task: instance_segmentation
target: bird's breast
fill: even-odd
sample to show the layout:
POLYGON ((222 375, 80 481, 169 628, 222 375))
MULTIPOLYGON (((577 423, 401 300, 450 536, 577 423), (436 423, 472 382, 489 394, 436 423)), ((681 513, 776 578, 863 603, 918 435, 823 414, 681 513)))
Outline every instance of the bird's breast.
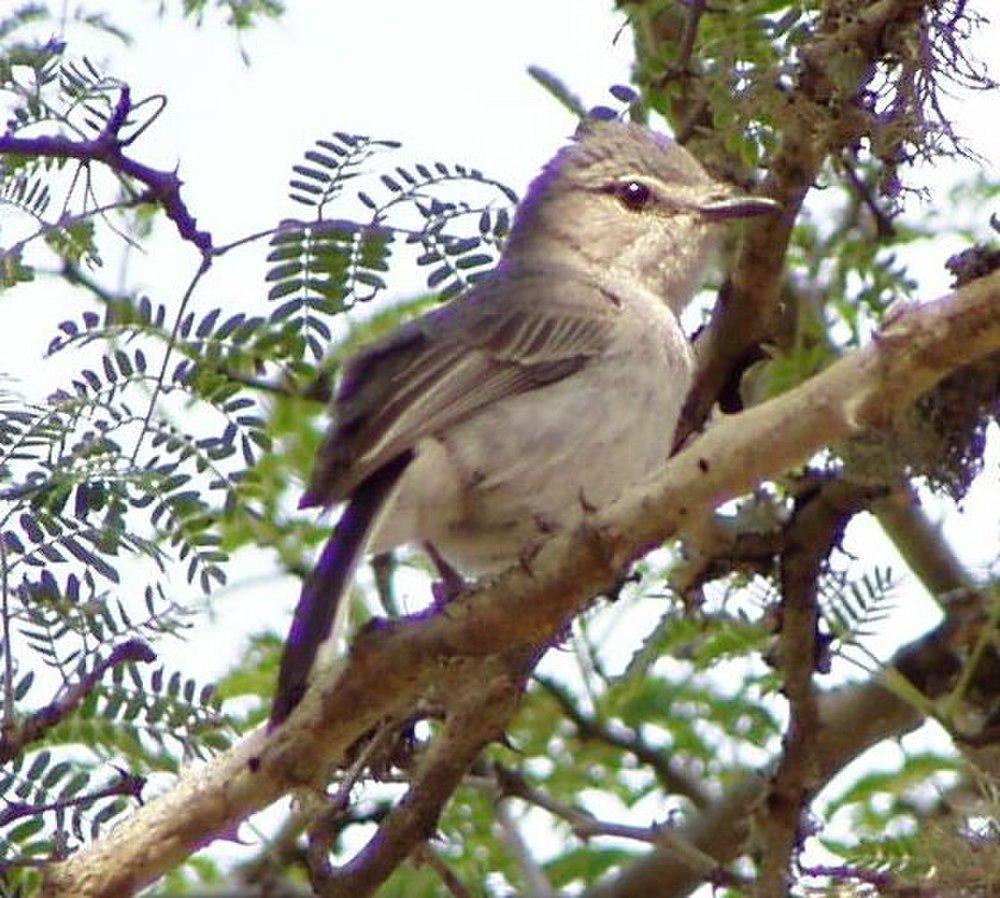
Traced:
POLYGON ((399 497, 378 541, 380 549, 418 538, 432 542, 451 563, 472 573, 501 569, 515 562, 525 546, 550 532, 576 526, 588 510, 606 506, 619 497, 625 488, 655 473, 665 462, 689 383, 692 364, 690 348, 671 312, 661 305, 638 315, 625 312, 623 323, 607 353, 561 381, 495 403, 418 446, 416 459, 401 484, 399 497))

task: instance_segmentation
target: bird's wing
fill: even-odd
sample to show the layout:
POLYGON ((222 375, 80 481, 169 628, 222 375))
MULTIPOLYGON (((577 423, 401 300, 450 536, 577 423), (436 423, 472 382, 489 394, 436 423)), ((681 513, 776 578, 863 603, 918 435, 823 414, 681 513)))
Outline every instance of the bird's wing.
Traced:
POLYGON ((426 436, 437 433, 501 399, 551 384, 576 372, 608 348, 621 306, 612 294, 574 274, 552 271, 491 278, 459 300, 415 319, 348 361, 333 409, 334 422, 321 451, 302 505, 332 505, 344 499, 364 478, 426 436))

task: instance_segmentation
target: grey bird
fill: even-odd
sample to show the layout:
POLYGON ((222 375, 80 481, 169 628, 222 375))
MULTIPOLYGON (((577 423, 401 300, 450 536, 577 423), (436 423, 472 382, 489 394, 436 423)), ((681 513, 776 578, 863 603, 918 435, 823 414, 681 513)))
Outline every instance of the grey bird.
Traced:
POLYGON ((421 544, 443 565, 476 575, 511 567, 542 534, 570 527, 664 465, 691 377, 694 358, 677 318, 696 292, 725 222, 775 211, 775 201, 745 195, 713 179, 685 148, 634 123, 590 122, 543 169, 520 204, 500 262, 492 274, 459 299, 411 321, 347 361, 332 408, 333 424, 320 452, 301 507, 348 504, 301 594, 282 659, 270 726, 280 725, 306 692, 318 652, 340 630, 346 593, 361 555, 411 543, 421 544))

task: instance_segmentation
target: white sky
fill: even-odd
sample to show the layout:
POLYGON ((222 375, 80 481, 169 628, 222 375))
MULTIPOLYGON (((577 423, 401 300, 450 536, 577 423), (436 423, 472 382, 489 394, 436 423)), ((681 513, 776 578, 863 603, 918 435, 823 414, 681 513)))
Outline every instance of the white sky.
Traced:
MULTIPOLYGON (((203 30, 153 16, 156 3, 107 3, 137 37, 134 49, 114 52, 107 68, 132 85, 135 97, 162 92, 170 101, 165 113, 132 150, 143 162, 166 169, 179 164, 187 205, 219 245, 302 212, 285 196, 289 171, 315 139, 336 129, 401 140, 406 157, 469 163, 522 192, 530 177, 574 129, 574 119, 526 74, 527 65, 539 64, 562 78, 589 105, 608 102, 607 86, 627 82, 632 53, 627 32, 613 45, 620 21, 607 0, 508 0, 504 3, 472 3, 468 0, 329 2, 291 0, 286 16, 251 33, 246 40, 252 67, 243 66, 230 33, 210 22, 203 30)), ((167 649, 171 663, 204 680, 223 672, 237 655, 244 635, 272 624, 283 630, 298 590, 290 577, 231 593, 216 605, 217 626, 204 626, 187 645, 167 649)), ((30 292, 30 305, 16 292, 4 301, 7 326, 0 328, 1 368, 34 383, 48 375, 37 363, 57 320, 78 311, 66 308, 66 293, 39 285, 30 292)), ((991 470, 967 501, 965 515, 948 514, 944 527, 965 559, 979 567, 997 555, 998 440, 993 439, 991 470)), ((264 245, 258 244, 222 260, 199 292, 201 309, 222 301, 258 311, 264 306, 264 245)), ((147 258, 131 260, 130 283, 141 282, 155 299, 175 303, 197 260, 169 231, 147 258)), ((958 129, 988 161, 1000 160, 997 96, 962 98, 956 107, 958 129)), ((922 263, 917 270, 929 299, 948 287, 941 263, 956 247, 921 246, 922 263)), ((931 605, 906 596, 895 639, 910 639, 933 622, 931 605)), ((863 522, 852 528, 847 546, 866 556, 876 544, 882 560, 893 556, 878 528, 863 522)), ((272 560, 258 553, 229 572, 233 581, 273 573, 272 560)), ((1000 34, 994 25, 976 43, 993 73, 1000 73, 1000 34)), ((933 186, 949 175, 946 165, 921 175, 933 186)), ((115 287, 116 267, 110 263, 103 273, 115 287)))

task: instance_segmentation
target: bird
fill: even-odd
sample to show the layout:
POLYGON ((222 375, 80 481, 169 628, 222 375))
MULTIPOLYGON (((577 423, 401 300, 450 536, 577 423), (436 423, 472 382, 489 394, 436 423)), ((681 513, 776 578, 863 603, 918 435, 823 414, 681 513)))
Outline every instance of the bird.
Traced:
POLYGON ((299 507, 346 507, 302 588, 281 661, 269 727, 281 725, 309 688, 320 649, 335 642, 344 618, 345 596, 362 555, 412 543, 427 550, 445 578, 485 575, 513 566, 543 535, 571 528, 665 464, 693 371, 693 351, 678 318, 698 290, 727 221, 774 213, 779 204, 715 180, 684 146, 635 122, 585 121, 571 140, 542 168, 517 209, 497 267, 462 296, 409 321, 347 360, 331 406, 332 420, 299 507))

